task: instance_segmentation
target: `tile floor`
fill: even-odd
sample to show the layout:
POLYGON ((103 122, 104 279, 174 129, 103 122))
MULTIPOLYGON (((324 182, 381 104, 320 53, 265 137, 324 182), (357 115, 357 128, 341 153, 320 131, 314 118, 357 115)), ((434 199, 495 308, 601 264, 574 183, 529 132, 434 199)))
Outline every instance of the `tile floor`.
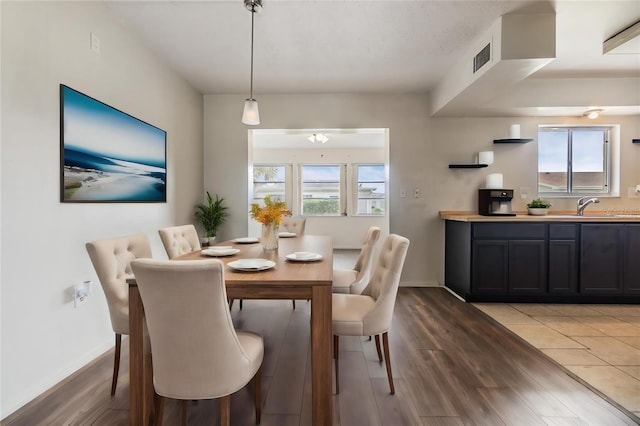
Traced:
POLYGON ((515 304, 473 303, 476 307, 553 359, 574 375, 640 418, 640 305, 575 305, 553 304, 515 304))

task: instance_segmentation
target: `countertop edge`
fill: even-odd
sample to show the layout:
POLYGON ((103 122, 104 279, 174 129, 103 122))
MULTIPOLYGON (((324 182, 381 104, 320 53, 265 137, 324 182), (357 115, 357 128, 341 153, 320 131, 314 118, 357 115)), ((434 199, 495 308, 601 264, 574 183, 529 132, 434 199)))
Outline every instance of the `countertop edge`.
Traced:
POLYGON ((594 212, 580 216, 576 215, 575 212, 553 212, 547 215, 541 216, 530 215, 525 212, 514 212, 517 216, 486 216, 480 215, 474 212, 462 211, 439 211, 440 219, 463 222, 561 222, 580 222, 588 223, 592 222, 613 223, 640 223, 640 215, 608 215, 604 212, 594 212))

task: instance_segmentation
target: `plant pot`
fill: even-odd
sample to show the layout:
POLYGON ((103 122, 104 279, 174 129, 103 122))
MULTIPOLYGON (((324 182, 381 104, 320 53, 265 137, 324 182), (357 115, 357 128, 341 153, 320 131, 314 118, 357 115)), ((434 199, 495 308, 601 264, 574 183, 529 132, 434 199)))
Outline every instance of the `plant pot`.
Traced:
POLYGON ((542 216, 547 215, 547 214, 549 210, 548 208, 536 208, 528 207, 528 211, 529 215, 540 216, 542 216))
POLYGON ((201 246, 203 247, 213 246, 216 238, 215 236, 213 237, 205 237, 201 238, 201 246))

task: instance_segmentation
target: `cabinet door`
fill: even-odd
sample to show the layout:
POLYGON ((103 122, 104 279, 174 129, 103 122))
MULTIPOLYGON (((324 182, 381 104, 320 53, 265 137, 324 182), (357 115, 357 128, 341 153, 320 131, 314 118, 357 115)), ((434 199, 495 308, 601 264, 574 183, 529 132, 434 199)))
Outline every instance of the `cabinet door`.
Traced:
POLYGON ((472 292, 476 293, 506 294, 508 289, 508 242, 503 240, 474 240, 473 245, 472 268, 472 292))
POLYGON ((542 293, 546 291, 546 246, 544 240, 509 240, 509 260, 508 265, 509 289, 509 293, 532 294, 542 293))
POLYGON ((624 270, 624 293, 640 293, 640 225, 625 225, 624 270))
POLYGON ((577 293, 577 273, 578 269, 576 253, 576 240, 549 240, 548 267, 548 288, 550 293, 577 293))
POLYGON ((596 224, 581 224, 580 264, 580 292, 586 294, 614 294, 622 292, 623 274, 623 237, 624 225, 596 224))

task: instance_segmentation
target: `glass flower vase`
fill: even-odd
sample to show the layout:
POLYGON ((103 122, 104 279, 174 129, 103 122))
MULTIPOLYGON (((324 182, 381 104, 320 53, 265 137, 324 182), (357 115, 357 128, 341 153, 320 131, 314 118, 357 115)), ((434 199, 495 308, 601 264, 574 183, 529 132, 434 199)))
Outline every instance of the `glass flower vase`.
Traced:
POLYGON ((261 241, 264 250, 277 250, 278 248, 279 235, 278 234, 278 225, 272 223, 268 224, 262 224, 261 241))

